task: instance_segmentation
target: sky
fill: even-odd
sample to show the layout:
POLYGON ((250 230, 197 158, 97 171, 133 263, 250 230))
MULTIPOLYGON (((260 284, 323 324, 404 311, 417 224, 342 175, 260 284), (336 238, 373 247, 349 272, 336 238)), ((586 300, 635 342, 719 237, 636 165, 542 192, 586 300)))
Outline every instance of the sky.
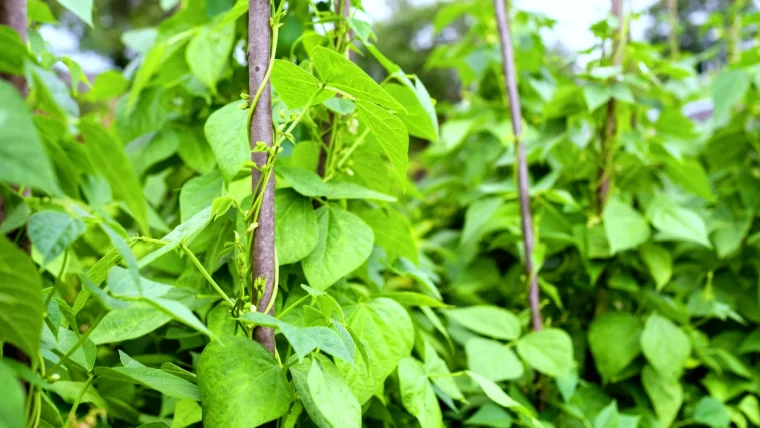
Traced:
MULTIPOLYGON (((514 0, 515 7, 524 10, 542 13, 550 18, 555 19, 557 23, 553 31, 544 34, 549 45, 554 41, 561 41, 569 49, 573 51, 585 49, 592 46, 594 39, 588 28, 593 24, 608 15, 610 10, 610 0, 514 0)), ((363 6, 372 19, 381 21, 391 18, 393 13, 388 0, 363 0, 363 6)), ((660 0, 625 0, 626 13, 630 11, 637 12, 643 10, 660 0)), ((635 39, 642 37, 646 22, 639 21, 631 24, 631 37, 635 39)), ((420 5, 435 3, 435 0, 410 0, 411 4, 420 5)), ((452 2, 457 0, 448 0, 452 2)))
MULTIPOLYGON (((609 12, 610 0, 512 0, 517 8, 542 13, 557 21, 554 29, 543 33, 547 46, 559 42, 572 52, 589 48, 594 44, 594 38, 589 30, 591 24, 607 16, 609 12)), ((110 60, 92 52, 83 52, 79 50, 79 42, 76 36, 62 29, 46 25, 41 28, 42 35, 56 53, 68 55, 80 63, 86 72, 96 74, 112 67, 110 60)), ((363 5, 370 19, 375 22, 392 19, 393 13, 390 0, 364 0, 363 5)), ((624 0, 627 12, 640 12, 660 0, 624 0)), ((643 30, 649 25, 642 19, 631 23, 631 35, 634 40, 643 38, 643 30)), ((433 3, 437 0, 410 0, 411 4, 423 5, 433 3)), ((753 0, 759 4, 760 0, 753 0)))

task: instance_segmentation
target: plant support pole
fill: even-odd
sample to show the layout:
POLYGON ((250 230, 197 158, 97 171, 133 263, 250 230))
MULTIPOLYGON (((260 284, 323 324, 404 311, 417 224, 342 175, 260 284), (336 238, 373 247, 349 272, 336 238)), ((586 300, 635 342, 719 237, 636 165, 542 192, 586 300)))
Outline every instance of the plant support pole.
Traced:
POLYGON ((524 145, 521 139, 522 133, 522 118, 518 91, 517 86, 513 49, 509 23, 504 0, 494 0, 494 5, 502 51, 503 63, 503 71, 506 82, 515 147, 517 154, 517 177, 521 216, 525 263, 525 270, 529 285, 529 302, 531 310, 533 328, 537 331, 543 329, 543 323, 540 311, 539 293, 537 276, 534 271, 532 257, 534 246, 534 239, 530 206, 530 202, 527 163, 524 145))
MULTIPOLYGON (((27 22, 27 0, 0 0, 0 25, 5 25, 15 30, 20 36, 24 44, 26 44, 28 31, 27 22)), ((17 76, 4 73, 0 73, 0 78, 9 82, 16 88, 24 99, 27 94, 27 84, 24 76, 17 76)))
MULTIPOLYGON (((275 272, 278 268, 275 263, 274 224, 274 174, 270 174, 268 181, 260 188, 263 195, 258 220, 258 226, 253 233, 251 250, 252 284, 256 284, 256 279, 261 277, 264 282, 263 291, 258 297, 254 285, 254 302, 258 301, 258 311, 264 312, 270 306, 269 314, 274 315, 274 305, 268 306, 273 294, 275 272)), ((249 93, 254 94, 265 80, 270 58, 271 29, 270 24, 270 0, 249 0, 248 37, 249 93)), ((250 141, 252 149, 259 140, 271 148, 273 142, 273 135, 271 105, 271 86, 266 83, 260 97, 254 108, 250 124, 250 141)), ((266 327, 256 327, 253 333, 254 339, 263 345, 273 354, 275 350, 274 329, 266 327)), ((252 161, 260 168, 266 167, 269 152, 256 152, 251 155, 252 161)), ((262 173, 258 168, 252 168, 252 189, 255 199, 257 184, 262 173)))
POLYGON ((669 27, 669 36, 668 36, 671 59, 677 60, 680 55, 680 46, 678 32, 678 11, 677 0, 666 0, 667 4, 669 27))
MULTIPOLYGON (((615 110, 616 112, 615 100, 611 99, 607 105, 606 114, 607 116, 601 139, 601 165, 599 170, 598 181, 599 185, 597 209, 600 216, 603 211, 609 196, 611 186, 612 164, 612 146, 616 130, 615 110)), ((624 48, 627 35, 627 26, 624 22, 623 0, 611 0, 611 13, 618 19, 618 28, 617 35, 613 41, 612 56, 614 66, 621 66, 623 53, 622 50, 624 48)))

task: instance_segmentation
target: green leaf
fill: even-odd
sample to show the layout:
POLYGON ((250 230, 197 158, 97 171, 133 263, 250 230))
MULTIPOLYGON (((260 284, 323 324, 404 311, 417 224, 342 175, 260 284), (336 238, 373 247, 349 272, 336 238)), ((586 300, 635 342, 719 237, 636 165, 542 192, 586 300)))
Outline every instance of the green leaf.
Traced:
POLYGON ((321 355, 314 355, 313 358, 306 359, 290 368, 299 396, 311 419, 319 428, 361 427, 361 407, 341 376, 333 362, 321 355))
POLYGON ((743 100, 750 85, 750 77, 746 70, 742 69, 726 69, 717 75, 714 79, 711 85, 711 90, 714 106, 713 114, 715 125, 722 125, 728 122, 731 111, 737 104, 743 100))
POLYGON ((418 265, 418 252, 411 228, 405 217, 396 210, 388 208, 371 208, 367 207, 362 209, 355 211, 360 218, 372 228, 375 238, 375 245, 385 250, 386 254, 393 259, 397 257, 404 257, 418 265))
POLYGON ((241 110, 238 106, 240 102, 233 102, 217 110, 209 116, 204 127, 205 136, 214 153, 222 175, 226 183, 230 183, 240 168, 242 163, 251 159, 251 154, 249 144, 249 138, 247 126, 248 110, 241 110))
POLYGON ((641 350, 651 365, 664 379, 677 379, 682 373, 691 352, 691 346, 688 336, 677 326, 667 319, 657 314, 651 314, 647 320, 641 338, 641 350))
POLYGON ((92 87, 85 95, 88 100, 93 101, 106 101, 117 97, 123 93, 128 88, 129 83, 120 72, 113 70, 108 70, 95 77, 92 87))
POLYGON ((711 189, 709 178, 701 163, 695 159, 687 159, 680 161, 672 157, 665 158, 665 171, 671 179, 689 191, 711 202, 715 202, 716 198, 711 189))
POLYGON ((31 87, 35 93, 35 108, 43 110, 55 116, 61 120, 65 121, 67 117, 77 118, 80 113, 79 106, 72 97, 68 87, 58 76, 55 72, 42 68, 31 63, 27 63, 27 79, 31 87))
POLYGON ((305 196, 312 197, 325 197, 332 200, 339 199, 367 199, 391 202, 395 202, 396 198, 367 188, 357 184, 350 182, 335 180, 324 182, 315 172, 302 169, 285 166, 278 166, 275 173, 283 178, 286 183, 299 193, 305 196))
POLYGON ((0 382, 3 386, 0 398, 3 404, 0 408, 0 427, 9 428, 25 426, 25 393, 23 384, 17 379, 13 369, 4 361, 0 359, 0 382))
POLYGON ((124 341, 141 337, 146 335, 162 326, 171 320, 170 316, 146 303, 136 302, 125 308, 112 311, 106 314, 90 335, 90 339, 97 345, 124 341))
POLYGON ((466 373, 480 386, 488 397, 490 399, 496 403, 506 408, 515 408, 513 407, 522 408, 521 404, 514 400, 508 395, 495 383, 489 379, 477 373, 467 371, 466 373))
POLYGON ((0 180, 4 181, 17 186, 26 185, 55 196, 61 195, 61 189, 57 183, 55 174, 41 143, 30 113, 24 101, 13 86, 4 81, 0 81, 0 97, 3 101, 0 105, 0 129, 4 129, 0 136, 0 157, 3 161, 3 166, 0 170, 0 180))
POLYGON ((212 26, 203 28, 190 40, 185 53, 185 57, 191 71, 196 77, 214 93, 216 93, 216 83, 221 77, 227 66, 233 46, 235 35, 235 24, 231 24, 220 27, 212 26))
POLYGON ((75 347, 77 347, 75 351, 70 355, 69 360, 75 363, 84 370, 88 372, 92 371, 94 367, 96 356, 96 346, 88 337, 83 343, 79 344, 80 336, 68 329, 60 328, 58 334, 56 348, 62 355, 68 353, 75 347))
POLYGON ((291 400, 291 394, 285 374, 272 355, 260 344, 246 337, 226 336, 214 341, 205 347, 198 362, 197 373, 205 427, 245 428, 258 426, 283 416, 288 410, 291 400))
POLYGON ((78 400, 81 395, 80 403, 91 403, 100 408, 106 408, 106 402, 91 383, 85 391, 84 389, 86 382, 65 381, 61 380, 52 384, 48 389, 56 393, 66 402, 71 403, 78 400))
POLYGON ((83 119, 79 125, 87 149, 88 157, 101 175, 105 177, 116 196, 125 201, 132 214, 138 223, 143 233, 147 234, 148 229, 147 218, 147 203, 143 194, 142 187, 120 142, 107 130, 101 124, 90 119, 83 119))
POLYGON ((142 257, 139 261, 139 267, 144 267, 152 263, 162 256, 170 252, 179 247, 182 242, 189 244, 196 235, 207 226, 211 219, 211 208, 210 206, 197 214, 187 221, 180 224, 168 234, 159 239, 167 243, 160 246, 154 251, 142 257))
POLYGON ((520 335, 521 329, 519 319, 512 313, 504 309, 495 306, 481 305, 467 307, 448 310, 445 312, 448 317, 464 327, 477 333, 497 339, 510 340, 517 339, 520 335))
POLYGON ((40 276, 31 259, 3 235, 0 235, 0 342, 6 342, 14 345, 24 352, 33 360, 37 358, 42 327, 43 311, 42 289, 40 276))
MULTIPOLYGON (((0 25, 0 44, 4 47, 0 55, 0 72, 18 75, 23 75, 25 62, 29 55, 28 49, 17 31, 6 25, 0 25)), ((33 5, 30 2, 29 6, 33 5)))
POLYGON ((319 235, 319 228, 316 215, 309 198, 303 196, 290 189, 280 189, 275 194, 275 242, 279 264, 284 265, 297 262, 309 255, 318 243, 319 235))
POLYGON ((338 334, 334 329, 322 326, 302 327, 297 327, 261 312, 248 312, 238 319, 251 322, 258 325, 275 328, 279 329, 283 334, 291 345, 297 356, 301 360, 314 350, 319 349, 343 361, 353 364, 354 360, 353 349, 349 350, 346 343, 338 334))
POLYGON ((611 253, 615 253, 634 248, 644 243, 649 240, 650 232, 649 226, 643 216, 627 204, 621 201, 617 198, 612 198, 605 205, 602 217, 604 224, 604 228, 610 248, 611 253))
POLYGON ((552 377, 561 377, 569 373, 572 369, 574 365, 573 356, 573 344, 569 335, 563 330, 552 328, 532 332, 521 338, 517 343, 517 351, 523 361, 538 371, 552 377))
POLYGON ((457 385, 448 367, 438 354, 430 343, 426 339, 425 344, 425 371, 439 389, 453 399, 460 400, 464 398, 463 394, 457 385))
POLYGON ((185 222, 212 204, 216 198, 222 194, 224 186, 223 180, 219 172, 215 170, 207 174, 188 180, 182 187, 179 198, 181 222, 185 222))
MULTIPOLYGON (((312 97, 320 88, 320 81, 310 73, 292 62, 276 59, 274 62, 271 75, 272 84, 280 97, 290 110, 306 107, 312 97)), ((323 93, 312 101, 312 105, 317 105, 335 94, 331 91, 323 91, 323 93)))
POLYGON ((637 318, 631 314, 623 312, 607 312, 596 317, 589 327, 588 336, 588 343, 598 371, 605 382, 610 380, 628 366, 641 352, 640 337, 642 329, 637 318))
POLYGON ((617 406, 617 402, 613 400, 597 414, 593 421, 593 428, 620 428, 620 417, 617 406))
POLYGON ((358 338, 358 342, 364 343, 366 349, 367 357, 356 358, 356 365, 354 366, 340 360, 336 361, 336 366, 360 404, 366 403, 396 368, 401 359, 409 355, 412 348, 414 337, 414 328, 410 317, 404 308, 392 300, 385 298, 376 298, 367 303, 361 303, 354 307, 347 321, 358 338))
MULTIPOLYGON (((128 366, 122 367, 99 367, 95 369, 95 373, 102 378, 107 378, 129 383, 139 384, 155 390, 167 396, 181 399, 185 399, 197 401, 201 398, 197 387, 188 381, 159 369, 151 368, 144 366, 131 358, 127 357, 129 362, 128 366)), ((122 357, 122 362, 126 359, 122 357)))
POLYGON ((760 404, 757 398, 753 395, 748 394, 740 401, 737 407, 743 412, 752 423, 756 425, 760 424, 760 404))
POLYGON ((314 66, 319 74, 323 83, 328 86, 347 92, 360 100, 377 104, 387 109, 403 112, 405 108, 400 104, 358 66, 339 53, 323 47, 317 47, 312 50, 312 58, 314 66))
POLYGON ((45 23, 52 24, 57 24, 57 21, 53 15, 48 5, 40 0, 30 0, 27 5, 27 13, 29 22, 45 23))
POLYGON ((381 147, 389 159, 401 183, 406 183, 406 174, 408 162, 408 156, 409 140, 406 127, 402 121, 397 117, 372 103, 357 100, 356 102, 360 118, 370 130, 371 134, 381 147))
POLYGON ((697 423, 715 428, 728 427, 730 424, 730 419, 728 410, 724 404, 712 397, 702 397, 697 403, 692 415, 692 419, 697 423))
POLYGON ((178 148, 178 155, 187 165, 199 173, 204 174, 211 172, 216 164, 215 156, 211 147, 200 133, 196 133, 194 129, 183 127, 174 131, 178 134, 181 143, 178 148))
POLYGON ((399 116, 406 127, 410 135, 434 142, 438 140, 438 123, 436 115, 429 96, 422 85, 417 81, 421 92, 422 100, 415 91, 407 86, 394 83, 384 85, 384 89, 400 103, 405 106, 408 114, 399 116), (423 98, 427 104, 423 106, 423 98))
POLYGON ((314 288, 320 290, 325 290, 342 278, 348 275, 364 263, 372 251, 374 236, 371 228, 354 214, 331 205, 322 207, 317 212, 317 218, 319 229, 319 237, 316 247, 302 262, 304 273, 310 285, 314 288))
POLYGON ((72 217, 66 213, 55 211, 40 211, 30 217, 28 225, 28 234, 32 243, 42 256, 45 265, 52 261, 65 251, 85 231, 85 225, 83 221, 72 217))
POLYGON ((341 115, 344 115, 352 113, 356 110, 356 104, 352 101, 345 98, 339 97, 333 97, 324 101, 323 103, 326 107, 332 111, 341 115))
POLYGON ((508 412, 498 405, 488 402, 481 407, 464 422, 468 425, 485 426, 494 428, 509 427, 513 425, 513 419, 508 412))
POLYGON ((465 216, 464 225, 460 237, 460 248, 471 242, 480 238, 483 228, 505 202, 502 197, 490 197, 476 200, 469 204, 465 212, 465 216))
POLYGON ((593 112, 600 107, 605 104, 611 99, 612 95, 611 91, 597 83, 588 83, 583 86, 583 95, 589 112, 593 112))
POLYGON ((412 292, 399 291, 397 292, 385 292, 380 294, 380 296, 390 298, 405 306, 412 306, 436 308, 449 308, 453 307, 436 298, 423 294, 412 292))
POLYGON ((58 2, 72 13, 83 21, 92 28, 93 26, 92 16, 93 4, 93 0, 58 0, 58 2))
POLYGON ((174 416, 172 421, 171 428, 184 428, 202 421, 202 409, 194 400, 181 400, 175 405, 174 416))
POLYGON ((400 361, 398 369, 399 387, 402 403, 409 413, 416 417, 419 422, 421 428, 438 428, 444 426, 441 410, 434 390, 428 378, 423 365, 421 362, 411 357, 406 357, 400 361))
POLYGON ((655 244, 648 244, 640 249, 640 254, 642 259, 648 268, 650 273, 655 281, 657 291, 660 291, 670 280, 673 268, 673 262, 671 254, 665 249, 655 244))
POLYGON ((506 380, 511 380, 520 378, 524 372, 524 368, 522 363, 510 348, 507 348, 503 343, 483 338, 475 337, 468 340, 465 344, 465 350, 467 357, 467 365, 470 371, 477 373, 495 382, 506 380))
POLYGON ((671 426, 677 415, 683 401, 683 389, 680 383, 677 379, 667 379, 662 377, 650 366, 646 366, 642 372, 641 378, 643 386, 653 405, 661 426, 666 427, 671 426))
POLYGON ((684 241, 697 243, 708 248, 713 248, 708 238, 707 229, 702 218, 694 212, 688 209, 680 207, 666 197, 660 196, 651 202, 647 210, 646 214, 653 226, 661 232, 659 238, 663 239, 684 241))
POLYGON ((174 319, 214 339, 215 335, 195 316, 191 310, 181 303, 176 301, 154 297, 146 297, 145 300, 166 314, 170 315, 174 319))
POLYGON ((157 133, 151 138, 140 138, 130 143, 125 149, 130 157, 133 166, 138 177, 142 177, 151 167, 175 154, 181 142, 179 134, 170 128, 167 128, 157 133))

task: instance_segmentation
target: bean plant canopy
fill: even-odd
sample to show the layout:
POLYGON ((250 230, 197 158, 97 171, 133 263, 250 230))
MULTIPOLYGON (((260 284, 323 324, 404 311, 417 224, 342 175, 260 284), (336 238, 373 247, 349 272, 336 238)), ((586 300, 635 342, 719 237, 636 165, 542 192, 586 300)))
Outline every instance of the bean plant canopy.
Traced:
MULTIPOLYGON (((681 18, 694 2, 663 0, 656 24, 667 29, 665 40, 647 42, 632 37, 632 26, 642 17, 621 0, 611 0, 608 16, 592 25, 593 46, 573 53, 546 38, 557 21, 504 0, 465 0, 439 3, 420 33, 403 34, 408 45, 433 43, 416 51, 425 67, 407 71, 402 53, 385 48, 366 11, 374 0, 172 0, 123 2, 158 11, 160 18, 124 25, 102 11, 126 6, 103 0, 0 0, 0 427, 212 427, 388 427, 509 426, 593 428, 760 426, 760 192, 760 14, 748 0, 723 1, 698 30, 684 31, 681 18), (52 28, 77 27, 80 36, 114 30, 128 53, 124 64, 96 74, 51 46, 52 28), (460 88, 454 98, 429 92, 422 76, 449 77, 428 87, 460 88), (687 38, 705 37, 707 48, 690 52, 687 38)), ((579 11, 592 2, 576 1, 579 11)))

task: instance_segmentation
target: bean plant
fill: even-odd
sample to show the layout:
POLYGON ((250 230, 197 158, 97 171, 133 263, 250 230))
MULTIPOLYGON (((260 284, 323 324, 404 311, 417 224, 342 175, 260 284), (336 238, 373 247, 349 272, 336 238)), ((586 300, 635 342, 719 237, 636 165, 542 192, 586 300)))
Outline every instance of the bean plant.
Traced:
MULTIPOLYGON (((455 41, 435 48, 426 67, 455 69, 463 87, 459 103, 436 102, 418 77, 403 70, 375 46, 376 38, 360 0, 161 0, 166 16, 157 26, 125 31, 121 40, 135 55, 126 68, 88 77, 74 59, 53 53, 40 34, 40 25, 58 25, 48 2, 6 0, 0 10, 0 257, 0 427, 414 427, 475 426, 640 427, 760 425, 757 354, 760 350, 756 210, 760 210, 760 168, 756 104, 760 93, 760 59, 752 43, 757 19, 741 1, 705 25, 722 28, 715 50, 697 56, 681 52, 671 36, 666 47, 629 40, 632 15, 613 0, 613 15, 591 26, 596 40, 582 63, 545 45, 541 35, 556 22, 495 0, 469 0, 443 5, 432 24, 432 33, 458 31, 455 41), (370 76, 353 62, 361 54, 382 65, 384 76, 370 76), (712 99, 710 118, 690 116, 691 101, 712 99)), ((100 22, 92 1, 57 0, 67 13, 90 27, 100 22)))

